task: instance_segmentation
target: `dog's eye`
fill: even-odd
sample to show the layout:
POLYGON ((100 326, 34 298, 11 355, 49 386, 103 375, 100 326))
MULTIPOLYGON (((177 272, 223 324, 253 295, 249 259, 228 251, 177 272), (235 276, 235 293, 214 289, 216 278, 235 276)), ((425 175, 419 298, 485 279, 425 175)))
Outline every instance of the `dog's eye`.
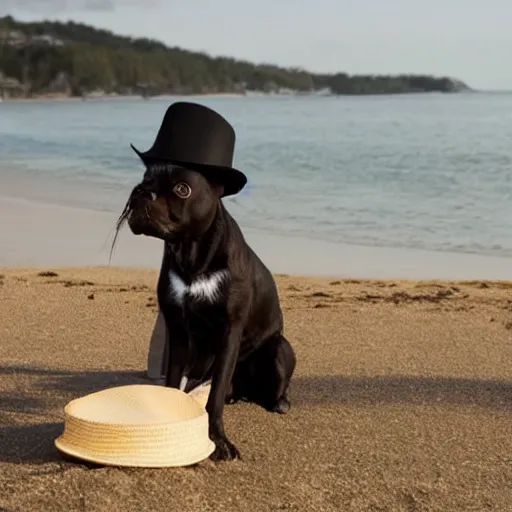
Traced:
POLYGON ((175 185, 173 189, 174 193, 179 197, 185 199, 189 197, 190 197, 192 191, 190 186, 186 183, 184 182, 180 182, 175 185))

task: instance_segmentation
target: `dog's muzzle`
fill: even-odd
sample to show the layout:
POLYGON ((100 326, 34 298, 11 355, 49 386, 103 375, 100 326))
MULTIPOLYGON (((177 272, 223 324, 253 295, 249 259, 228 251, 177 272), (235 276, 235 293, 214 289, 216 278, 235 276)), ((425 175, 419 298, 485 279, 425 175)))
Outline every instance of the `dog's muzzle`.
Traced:
POLYGON ((130 210, 137 210, 145 207, 149 203, 157 198, 156 193, 148 190, 142 185, 137 185, 133 190, 130 199, 130 210))

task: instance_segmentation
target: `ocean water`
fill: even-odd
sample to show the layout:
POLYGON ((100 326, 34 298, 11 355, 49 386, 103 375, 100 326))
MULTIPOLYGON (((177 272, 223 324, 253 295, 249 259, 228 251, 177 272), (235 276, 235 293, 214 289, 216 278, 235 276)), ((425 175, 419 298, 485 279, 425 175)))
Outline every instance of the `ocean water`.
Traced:
MULTIPOLYGON (((512 256, 512 94, 470 93, 457 95, 423 95, 363 97, 293 97, 189 98, 215 108, 234 125, 237 135, 235 165, 246 173, 250 183, 239 195, 225 202, 241 226, 268 233, 352 244, 512 256)), ((0 194, 98 210, 120 212, 132 187, 141 179, 143 168, 130 143, 145 151, 152 143, 167 105, 179 98, 109 99, 82 101, 26 102, 0 102, 0 194)))

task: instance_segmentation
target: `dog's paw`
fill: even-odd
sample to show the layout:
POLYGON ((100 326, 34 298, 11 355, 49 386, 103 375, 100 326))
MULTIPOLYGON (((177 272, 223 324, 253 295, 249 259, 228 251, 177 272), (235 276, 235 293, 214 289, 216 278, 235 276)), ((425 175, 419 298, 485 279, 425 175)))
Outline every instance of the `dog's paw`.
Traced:
POLYGON ((239 451, 234 444, 233 444, 226 438, 219 438, 221 439, 214 440, 215 444, 215 450, 210 457, 210 459, 216 462, 221 461, 229 461, 242 458, 239 451))
POLYGON ((289 400, 285 397, 281 397, 277 402, 273 408, 272 411, 280 414, 285 414, 290 411, 291 405, 291 404, 289 400))

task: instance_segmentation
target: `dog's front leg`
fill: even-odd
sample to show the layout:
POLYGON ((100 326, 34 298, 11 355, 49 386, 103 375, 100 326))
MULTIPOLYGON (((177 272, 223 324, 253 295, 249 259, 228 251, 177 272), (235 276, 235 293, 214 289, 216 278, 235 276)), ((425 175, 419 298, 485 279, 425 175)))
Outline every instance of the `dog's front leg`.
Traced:
POLYGON ((240 454, 236 446, 229 441, 224 431, 223 418, 223 413, 226 396, 230 386, 239 352, 241 338, 243 330, 242 324, 237 322, 236 324, 231 326, 227 334, 222 342, 221 348, 215 359, 213 371, 211 388, 206 408, 209 415, 209 430, 210 436, 216 447, 214 452, 210 457, 214 461, 240 459, 240 454))

